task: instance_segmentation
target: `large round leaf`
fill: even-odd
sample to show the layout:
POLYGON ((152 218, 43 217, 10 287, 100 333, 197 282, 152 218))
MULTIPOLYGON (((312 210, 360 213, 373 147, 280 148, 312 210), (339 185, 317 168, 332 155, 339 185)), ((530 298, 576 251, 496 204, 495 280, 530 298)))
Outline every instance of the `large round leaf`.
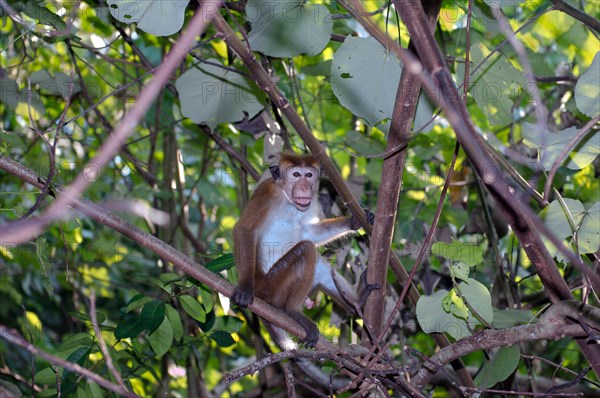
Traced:
POLYGON ((472 278, 468 278, 468 280, 460 283, 459 285, 462 296, 468 303, 470 307, 474 309, 477 313, 486 323, 493 323, 493 311, 490 292, 485 285, 472 278))
POLYGON ((401 66, 396 56, 387 51, 372 37, 365 38, 347 37, 342 45, 335 54, 332 64, 331 73, 331 81, 334 93, 342 105, 356 115, 365 119, 372 127, 384 120, 391 117, 401 72, 401 66))
POLYGON ((466 337, 470 335, 467 322, 463 319, 457 317, 450 312, 445 311, 442 302, 449 292, 445 290, 439 290, 431 295, 420 297, 416 307, 416 313, 419 324, 425 333, 447 333, 456 340, 466 337))
MULTIPOLYGON (((525 143, 538 148, 540 159, 545 170, 550 170, 553 164, 567 144, 574 139, 578 132, 577 127, 570 127, 555 133, 547 131, 540 135, 534 125, 526 122, 522 124, 522 133, 526 141, 525 143)), ((582 139, 578 143, 564 160, 562 164, 572 170, 579 170, 590 164, 600 153, 600 133, 594 132, 588 134, 582 139)))
POLYGON ((204 64, 197 64, 177 79, 176 84, 181 104, 181 113, 196 123, 205 123, 211 127, 215 127, 219 123, 241 121, 247 113, 249 118, 255 116, 263 107, 245 79, 239 74, 218 66, 220 62, 214 59, 210 59, 204 64))
POLYGON ((600 247, 600 202, 596 202, 584 213, 582 222, 578 232, 578 242, 580 253, 595 253, 600 247))
POLYGON ((594 117, 600 114, 600 52, 597 52, 592 63, 585 73, 580 76, 575 88, 575 99, 577 106, 581 112, 590 117, 594 117))
MULTIPOLYGON (((389 120, 392 116, 397 91, 402 69, 399 61, 396 56, 388 51, 374 39, 370 37, 366 38, 348 37, 335 54, 331 67, 331 82, 333 91, 340 103, 354 114, 366 120, 370 126, 375 126, 387 133, 390 127, 389 120)), ((425 95, 420 95, 414 122, 415 128, 422 132, 431 131, 433 123, 427 124, 433 113, 432 108, 425 95)))
POLYGON ((137 27, 144 31, 157 36, 168 36, 178 32, 182 28, 184 21, 185 10, 190 0, 108 0, 109 9, 112 16, 120 22, 129 23, 137 23, 137 27))
POLYGON ((249 34, 248 39, 252 49, 273 57, 292 57, 300 54, 317 55, 326 47, 330 39, 333 24, 330 13, 325 6, 318 4, 305 4, 305 1, 291 0, 249 0, 246 5, 247 20, 251 23, 252 29, 249 34))

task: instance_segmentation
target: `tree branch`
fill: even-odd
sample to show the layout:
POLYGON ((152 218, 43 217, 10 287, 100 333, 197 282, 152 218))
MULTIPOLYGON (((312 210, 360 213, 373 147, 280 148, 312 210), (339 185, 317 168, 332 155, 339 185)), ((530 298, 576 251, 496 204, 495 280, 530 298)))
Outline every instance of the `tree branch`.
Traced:
POLYGON ((573 7, 562 0, 552 0, 552 3, 556 9, 567 14, 577 20, 585 24, 585 25, 599 33, 600 33, 600 20, 597 19, 573 7))
POLYGON ((582 303, 574 300, 565 300, 551 306, 549 310, 545 312, 537 323, 498 330, 487 329, 457 341, 451 345, 442 349, 434 355, 425 363, 411 382, 418 390, 423 389, 436 372, 440 370, 446 363, 478 350, 484 350, 504 346, 508 346, 526 341, 559 339, 567 336, 574 337, 589 337, 585 325, 600 331, 600 309, 582 303), (580 323, 573 323, 565 318, 576 318, 580 323))
POLYGON ((154 78, 141 92, 137 103, 124 117, 108 139, 104 141, 96 156, 85 166, 83 170, 69 186, 58 196, 56 201, 49 206, 41 217, 25 221, 10 223, 0 231, 0 242, 22 243, 41 233, 48 224, 63 217, 68 208, 83 192, 92 181, 100 174, 101 170, 118 152, 128 137, 145 115, 153 101, 160 93, 172 74, 184 59, 196 38, 206 27, 210 21, 219 10, 220 0, 205 0, 201 4, 199 9, 189 24, 185 32, 174 45, 172 49, 158 69, 154 78), (10 230, 10 234, 5 233, 10 230))
MULTIPOLYGON (((232 294, 234 287, 226 280, 208 270, 182 253, 158 238, 141 230, 117 216, 110 213, 102 207, 84 199, 78 199, 70 203, 72 207, 99 223, 111 228, 157 254, 160 257, 174 264, 178 269, 205 284, 212 289, 228 297, 232 294)), ((273 307, 256 297, 254 303, 247 307, 259 316, 302 339, 306 336, 304 329, 285 313, 273 307)), ((36 175, 31 169, 3 155, 0 159, 0 169, 5 171, 40 189, 43 187, 43 180, 36 175)), ((317 346, 322 349, 336 347, 321 336, 317 346)), ((54 186, 55 192, 59 193, 62 189, 58 186, 54 186)))
MULTIPOLYGON (((496 163, 486 150, 481 137, 477 131, 464 104, 460 100, 460 96, 439 48, 429 28, 420 2, 401 2, 393 0, 400 12, 418 51, 423 64, 392 40, 369 20, 361 17, 362 4, 356 1, 352 3, 365 29, 399 56, 404 66, 415 75, 426 89, 426 93, 443 109, 461 144, 483 182, 507 218, 527 255, 536 268, 539 276, 547 291, 552 302, 556 302, 572 298, 570 290, 545 246, 539 234, 540 228, 545 235, 554 236, 543 224, 539 218, 521 198, 521 194, 504 176, 492 173, 489 166, 496 163)), ((600 277, 582 263, 580 258, 558 242, 559 246, 573 265, 590 278, 594 286, 600 286, 600 277)), ((600 347, 588 346, 577 342, 598 376, 600 373, 600 347)), ((348 9, 346 1, 338 1, 348 9)))

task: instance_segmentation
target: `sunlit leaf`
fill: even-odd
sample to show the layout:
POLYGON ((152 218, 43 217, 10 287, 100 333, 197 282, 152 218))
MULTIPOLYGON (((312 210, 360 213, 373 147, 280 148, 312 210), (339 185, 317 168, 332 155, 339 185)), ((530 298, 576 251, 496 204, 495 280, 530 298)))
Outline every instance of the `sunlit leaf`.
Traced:
POLYGON ((181 303, 182 307, 187 314, 200 322, 206 322, 206 314, 204 309, 196 299, 188 295, 182 295, 178 297, 180 303, 181 303))
MULTIPOLYGON (((578 127, 571 127, 558 132, 545 132, 539 133, 534 125, 527 123, 522 123, 522 132, 527 144, 538 149, 540 159, 545 170, 550 170, 558 156, 569 143, 574 139, 578 132, 578 127)), ((586 135, 563 160, 562 164, 573 170, 578 170, 583 168, 590 164, 600 153, 600 132, 591 132, 586 135)))
POLYGON ((183 27, 185 11, 190 0, 107 0, 110 12, 113 17, 119 21, 125 23, 137 23, 138 28, 151 34, 158 36, 168 36, 178 32, 183 27))
POLYGON ((490 292, 485 285, 470 277, 468 280, 460 283, 459 287, 461 294, 470 306, 477 314, 480 317, 489 324, 493 322, 494 315, 492 305, 490 292))
POLYGON ((416 313, 419 324, 425 333, 446 333, 456 340, 470 335, 467 323, 464 319, 459 318, 444 310, 442 302, 448 293, 446 290, 440 290, 429 296, 421 296, 416 307, 416 313))
POLYGON ((590 117, 596 117, 600 112, 600 51, 595 55, 591 65, 589 67, 579 78, 575 87, 575 99, 578 107, 581 112, 590 117))
POLYGON ((479 246, 459 241, 455 241, 450 243, 441 242, 437 242, 432 245, 432 253, 454 261, 459 261, 471 267, 481 263, 483 260, 483 251, 479 246))

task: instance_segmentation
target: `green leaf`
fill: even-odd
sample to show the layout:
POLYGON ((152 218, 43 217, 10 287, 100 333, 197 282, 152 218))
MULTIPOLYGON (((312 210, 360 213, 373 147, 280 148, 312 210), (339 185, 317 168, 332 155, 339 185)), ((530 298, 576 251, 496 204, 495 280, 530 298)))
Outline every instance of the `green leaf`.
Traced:
POLYGON ((160 325, 155 331, 150 334, 149 339, 150 344, 153 350, 157 356, 161 357, 169 350, 173 343, 174 331, 170 321, 165 317, 163 321, 160 325))
POLYGON ((108 0, 109 9, 112 16, 120 22, 129 23, 137 23, 137 27, 142 30, 156 36, 168 36, 176 33, 181 30, 185 17, 185 10, 190 0, 167 1, 165 0, 108 0))
MULTIPOLYGON (((553 200, 541 213, 541 214, 547 227, 553 232, 555 236, 561 240, 564 240, 573 235, 573 230, 563 207, 559 200, 553 200)), ((564 198, 563 201, 572 217, 574 226, 577 227, 581 221, 585 213, 585 209, 583 205, 579 200, 564 198)))
POLYGON ((15 81, 8 78, 0 77, 0 87, 2 87, 2 93, 1 102, 6 104, 11 108, 15 109, 16 113, 24 117, 29 117, 31 111, 31 115, 34 119, 38 119, 46 115, 46 109, 41 99, 36 95, 31 95, 26 92, 28 91, 21 91, 15 81))
POLYGON ((177 274, 173 273, 164 273, 159 276, 160 281, 165 285, 172 284, 176 283, 180 285, 185 284, 183 283, 178 283, 180 282, 184 282, 185 280, 183 277, 177 274))
POLYGON ((183 337, 184 331, 180 315, 179 314, 176 309, 169 304, 166 304, 165 310, 166 316, 171 324, 173 331, 173 336, 176 341, 178 341, 183 337))
POLYGON ((207 288, 202 287, 198 289, 201 297, 201 301, 204 308, 207 313, 211 311, 213 308, 213 301, 212 292, 208 291, 207 288))
POLYGON ((214 340, 220 348, 221 347, 228 347, 234 344, 235 344, 235 342, 233 338, 229 333, 222 331, 217 331, 210 334, 210 338, 214 340))
POLYGON ((458 241, 455 241, 451 243, 437 242, 432 245, 432 253, 439 256, 452 260, 461 262, 471 267, 481 263, 483 260, 483 250, 478 246, 471 244, 458 241))
POLYGON ((156 330, 163 321, 165 317, 165 304, 166 303, 154 300, 144 305, 140 315, 140 320, 144 326, 145 330, 150 334, 156 330))
POLYGON ((385 152, 385 145, 372 137, 362 134, 355 130, 349 130, 344 137, 345 144, 355 152, 362 155, 374 155, 381 154, 385 152))
POLYGON ((243 321, 238 318, 234 316, 229 316, 221 316, 217 318, 214 327, 217 330, 219 330, 232 333, 236 333, 240 331, 243 324, 243 321))
MULTIPOLYGON (((64 370, 62 377, 61 392, 67 396, 73 393, 77 388, 78 383, 77 382, 78 375, 68 370, 64 370)), ((78 364, 83 368, 91 352, 91 349, 87 347, 80 347, 72 353, 67 357, 67 361, 78 364)))
POLYGON ((101 398, 105 397, 105 393, 99 385, 94 382, 88 381, 85 386, 85 397, 88 398, 101 398))
POLYGON ((530 322, 534 318, 533 313, 529 310, 524 310, 504 309, 506 310, 493 309, 494 317, 492 324, 493 327, 499 329, 507 328, 518 325, 522 324, 526 324, 530 322))
POLYGON ((178 297, 178 298, 185 312, 194 319, 198 320, 200 322, 206 322, 206 314, 203 308, 198 301, 194 298, 188 295, 182 295, 178 297))
POLYGON ((26 144, 23 141, 16 133, 10 133, 0 132, 0 141, 2 141, 6 143, 9 147, 13 147, 22 150, 26 150, 27 148, 26 144))
POLYGON ((175 84, 179 95, 182 114, 198 124, 205 123, 213 129, 218 123, 231 122, 236 122, 244 119, 246 112, 248 118, 252 118, 264 108, 256 96, 256 88, 252 88, 240 74, 232 72, 219 66, 221 62, 215 59, 209 59, 203 64, 196 64, 176 80, 175 84))
MULTIPOLYGON (((384 120, 391 118, 397 89, 402 68, 396 56, 388 51, 372 37, 362 38, 349 36, 335 53, 331 69, 331 81, 333 90, 340 103, 354 114, 364 119, 372 126, 377 125, 384 120)), ((379 127, 386 132, 389 128, 389 123, 385 126, 379 127)))
POLYGON ((577 106, 582 113, 592 118, 600 114, 600 51, 595 54, 595 55, 591 64, 585 73, 580 76, 575 87, 575 99, 577 106))
MULTIPOLYGON (((519 95, 525 96, 520 91, 528 87, 523 72, 516 69, 501 52, 496 54, 489 60, 470 78, 469 91, 479 107, 487 116, 490 124, 501 125, 513 122, 512 110, 515 103, 513 99, 519 95)), ((491 51, 480 43, 471 47, 471 63, 478 66, 491 51)), ((463 62, 456 66, 456 77, 458 84, 463 84, 465 66, 463 62)))
POLYGON ((493 309, 489 290, 481 283, 474 279, 470 278, 468 280, 459 284, 459 288, 462 296, 467 302, 486 323, 493 323, 493 309))
POLYGON ((47 70, 40 70, 31 74, 29 79, 31 84, 39 84, 41 94, 60 96, 64 98, 68 98, 70 93, 71 96, 81 91, 81 87, 79 83, 69 76, 62 72, 55 72, 53 77, 47 70))
POLYGON ((422 329, 427 333, 446 333, 456 340, 469 336, 470 333, 465 320, 457 317, 450 313, 445 311, 442 305, 442 302, 449 292, 445 290, 440 290, 429 296, 421 296, 417 302, 416 311, 417 319, 422 329))
POLYGON ((468 279, 469 275, 469 271, 470 267, 467 265, 461 262, 457 262, 455 263, 450 265, 450 276, 454 279, 458 279, 466 281, 468 279))
POLYGON ((227 253, 211 261, 204 267, 214 273, 219 273, 230 268, 234 265, 234 257, 232 253, 227 253))
POLYGON ((579 249, 580 253, 584 254, 587 253, 595 253, 600 247, 600 202, 595 202, 583 215, 583 220, 577 234, 579 249))
POLYGON ((514 345, 507 347, 500 347, 492 359, 486 363, 474 380, 476 385, 481 388, 490 388, 499 382, 506 380, 516 369, 519 363, 520 357, 520 351, 518 345, 514 345))
MULTIPOLYGON (((525 139, 525 144, 531 147, 536 148, 539 152, 539 158, 545 170, 550 170, 553 164, 567 144, 575 137, 578 131, 578 127, 570 127, 564 130, 557 132, 550 132, 546 131, 541 134, 537 131, 535 125, 527 123, 522 123, 522 134, 525 139)), ((580 141, 564 160, 562 164, 572 170, 579 170, 589 165, 600 153, 600 132, 596 132, 587 135, 580 141)))
POLYGON ((128 313, 117 325, 114 331, 115 338, 117 339, 132 338, 138 336, 144 329, 144 324, 137 315, 133 313, 128 313))
POLYGON ((57 30, 61 31, 65 31, 67 28, 66 24, 59 15, 54 13, 48 9, 42 6, 43 2, 39 2, 34 0, 23 2, 24 3, 18 2, 15 4, 16 8, 22 11, 27 15, 32 18, 40 22, 41 24, 53 26, 57 30))
POLYGON ((457 317, 467 320, 469 316, 469 312, 467 307, 462 298, 459 297, 453 288, 444 298, 442 302, 443 307, 446 312, 450 312, 457 317))
POLYGON ((142 294, 137 294, 129 301, 126 307, 126 311, 127 313, 131 312, 131 311, 142 307, 146 304, 153 300, 149 297, 145 296, 142 294))
POLYGON ((324 5, 318 4, 308 4, 304 1, 292 0, 249 0, 246 5, 246 16, 252 27, 248 37, 249 42, 252 49, 273 57, 293 57, 304 53, 310 55, 317 55, 328 45, 331 36, 333 24, 330 13, 324 5))

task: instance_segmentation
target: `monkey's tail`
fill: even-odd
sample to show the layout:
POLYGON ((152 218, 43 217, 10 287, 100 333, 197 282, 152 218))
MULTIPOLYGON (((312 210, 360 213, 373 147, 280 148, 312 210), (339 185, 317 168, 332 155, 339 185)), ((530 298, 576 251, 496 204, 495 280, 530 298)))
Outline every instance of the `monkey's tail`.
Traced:
MULTIPOLYGON (((348 378, 338 377, 333 377, 324 373, 321 369, 310 361, 304 358, 295 358, 294 361, 305 375, 317 383, 322 387, 331 390, 337 390, 342 388, 347 385, 350 381, 348 378)), ((265 326, 276 344, 279 348, 286 351, 298 349, 299 347, 297 343, 290 338, 286 331, 266 321, 264 321, 265 326)))

